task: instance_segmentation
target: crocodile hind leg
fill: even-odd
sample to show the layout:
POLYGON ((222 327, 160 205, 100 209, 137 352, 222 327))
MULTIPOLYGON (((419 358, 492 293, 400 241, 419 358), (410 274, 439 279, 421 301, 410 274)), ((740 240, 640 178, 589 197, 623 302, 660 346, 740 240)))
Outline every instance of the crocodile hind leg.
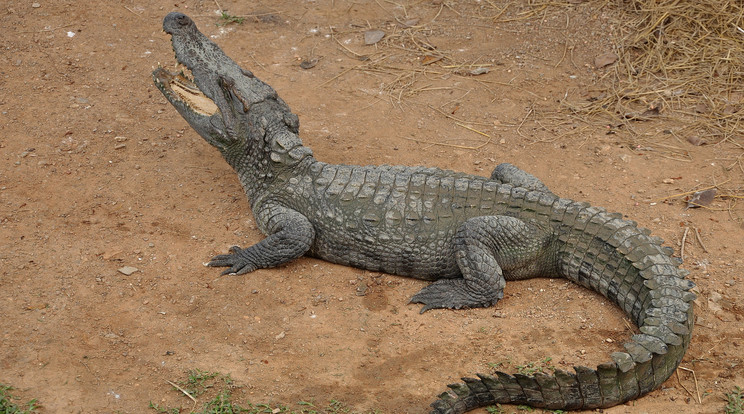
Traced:
POLYGON ((525 188, 532 191, 539 191, 553 194, 542 181, 533 175, 509 163, 501 163, 493 171, 490 178, 493 180, 503 183, 525 188))
POLYGON ((510 279, 522 279, 536 276, 547 269, 542 256, 546 249, 549 238, 547 233, 541 229, 516 218, 507 216, 482 216, 469 219, 461 225, 453 239, 455 258, 462 274, 462 278, 440 279, 424 288, 412 297, 411 302, 424 304, 421 312, 436 308, 458 308, 488 307, 494 304, 503 297, 503 291, 506 281, 505 275, 510 279))

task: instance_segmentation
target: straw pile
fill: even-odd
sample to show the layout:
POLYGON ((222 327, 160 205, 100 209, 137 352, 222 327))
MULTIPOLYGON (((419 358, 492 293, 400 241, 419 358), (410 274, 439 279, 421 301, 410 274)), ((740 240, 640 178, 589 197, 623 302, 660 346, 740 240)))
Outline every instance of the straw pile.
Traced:
POLYGON ((579 105, 568 104, 572 110, 585 114, 604 113, 624 120, 633 119, 636 114, 673 114, 682 121, 683 129, 676 132, 685 134, 693 144, 699 145, 702 141, 692 142, 696 139, 711 143, 729 141, 741 147, 744 130, 741 120, 744 108, 744 4, 740 0, 619 0, 617 4, 625 16, 625 24, 622 28, 623 40, 618 51, 619 60, 605 76, 610 78, 610 88, 606 94, 595 101, 579 105))

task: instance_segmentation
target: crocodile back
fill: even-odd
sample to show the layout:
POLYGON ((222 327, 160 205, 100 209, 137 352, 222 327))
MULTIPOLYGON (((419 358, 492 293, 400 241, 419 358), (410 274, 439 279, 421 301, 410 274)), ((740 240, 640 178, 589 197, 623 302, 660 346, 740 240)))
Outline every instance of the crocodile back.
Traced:
POLYGON ((461 224, 469 218, 488 215, 530 215, 521 206, 527 191, 520 191, 516 198, 513 192, 514 187, 483 177, 435 168, 392 166, 356 166, 328 164, 316 161, 299 171, 284 175, 279 174, 271 192, 271 198, 304 214, 315 227, 316 239, 308 254, 336 263, 377 271, 429 280, 459 277, 460 273, 454 259, 451 241, 461 224))

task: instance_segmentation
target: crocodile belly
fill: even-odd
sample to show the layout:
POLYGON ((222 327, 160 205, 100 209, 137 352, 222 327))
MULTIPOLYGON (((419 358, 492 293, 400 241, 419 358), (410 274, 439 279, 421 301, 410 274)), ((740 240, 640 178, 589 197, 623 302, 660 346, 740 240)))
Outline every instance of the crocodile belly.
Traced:
POLYGON ((316 239, 308 254, 331 262, 368 270, 427 280, 459 277, 460 273, 454 258, 451 240, 454 232, 445 230, 428 232, 424 231, 405 232, 403 228, 369 228, 369 224, 363 220, 355 220, 352 217, 350 226, 357 228, 341 230, 324 222, 316 224, 316 239))

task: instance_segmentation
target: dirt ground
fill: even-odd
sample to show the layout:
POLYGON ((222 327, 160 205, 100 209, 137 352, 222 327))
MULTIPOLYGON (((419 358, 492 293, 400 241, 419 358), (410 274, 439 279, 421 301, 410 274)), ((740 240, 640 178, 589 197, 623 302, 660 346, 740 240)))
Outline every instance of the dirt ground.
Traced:
POLYGON ((686 209, 682 198, 663 198, 724 182, 730 188, 742 188, 742 170, 734 163, 743 153, 733 142, 695 146, 666 131, 677 131, 681 123, 669 116, 634 124, 635 132, 570 115, 560 101, 586 99, 603 88, 594 58, 612 51, 622 12, 609 5, 580 1, 551 6, 532 18, 519 18, 528 10, 501 0, 353 1, 110 1, 98 2, 5 0, 0 9, 0 158, 0 383, 14 386, 21 399, 38 398, 44 413, 148 413, 148 402, 190 408, 192 403, 168 384, 194 368, 230 374, 239 386, 234 396, 256 402, 342 401, 356 410, 420 414, 447 383, 497 366, 506 371, 550 357, 554 367, 597 366, 633 332, 622 312, 602 297, 562 280, 543 279, 508 283, 504 300, 488 309, 418 313, 419 306, 406 303, 426 282, 339 266, 309 258, 247 275, 219 277, 219 270, 201 265, 233 244, 247 246, 261 239, 236 176, 218 153, 193 132, 153 85, 150 73, 159 62, 168 67, 174 62, 169 37, 161 31, 162 18, 173 9, 186 13, 234 59, 274 87, 300 117, 302 137, 318 159, 332 163, 429 165, 484 175, 506 160, 540 177, 556 194, 616 210, 652 229, 679 252, 684 237, 684 264, 697 284, 696 325, 692 343, 678 373, 652 394, 604 413, 664 412, 711 413, 723 411, 723 394, 744 383, 744 306, 742 209, 719 197, 706 209, 686 209), (365 45, 364 33, 380 29, 386 36, 376 44, 365 45), (225 26, 219 8, 246 20, 225 26), (128 276, 118 270, 126 266, 138 269, 128 276), (492 19, 505 8, 501 23, 492 19))

